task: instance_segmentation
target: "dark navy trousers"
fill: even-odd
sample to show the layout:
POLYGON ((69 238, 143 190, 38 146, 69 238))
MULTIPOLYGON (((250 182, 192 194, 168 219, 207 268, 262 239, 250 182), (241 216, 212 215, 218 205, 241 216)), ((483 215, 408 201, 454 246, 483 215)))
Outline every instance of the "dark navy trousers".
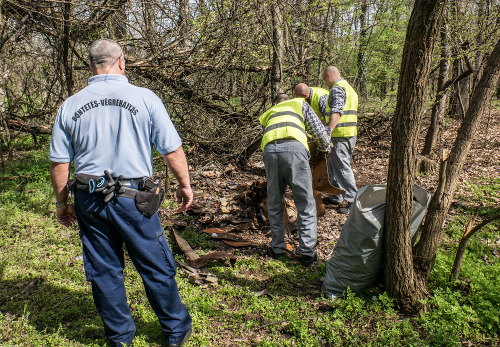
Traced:
POLYGON ((129 256, 142 279, 149 302, 157 315, 168 344, 181 342, 191 326, 191 318, 185 306, 181 301, 175 277, 176 267, 172 254, 163 233, 158 214, 148 218, 144 216, 137 210, 134 200, 126 197, 115 197, 108 203, 104 202, 104 195, 99 193, 92 194, 78 190, 75 197, 75 204, 83 250, 84 265, 86 278, 92 285, 92 292, 95 304, 104 324, 106 335, 113 345, 120 346, 122 342, 131 345, 136 330, 127 301, 123 275, 124 263, 124 255, 123 244, 127 249, 129 256))

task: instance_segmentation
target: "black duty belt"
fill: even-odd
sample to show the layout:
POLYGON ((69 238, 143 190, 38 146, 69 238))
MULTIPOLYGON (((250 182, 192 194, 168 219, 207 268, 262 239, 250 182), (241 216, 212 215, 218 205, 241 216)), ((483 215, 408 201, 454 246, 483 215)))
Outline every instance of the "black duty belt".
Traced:
POLYGON ((77 174, 74 180, 68 181, 68 189, 74 192, 76 189, 92 193, 101 193, 105 195, 104 202, 107 203, 114 197, 125 197, 134 199, 138 210, 144 215, 148 217, 152 216, 162 203, 164 196, 164 191, 158 183, 148 178, 140 178, 124 179, 122 175, 114 179, 106 169, 105 176, 97 176, 85 174, 77 174), (130 188, 132 186, 135 188, 130 188))

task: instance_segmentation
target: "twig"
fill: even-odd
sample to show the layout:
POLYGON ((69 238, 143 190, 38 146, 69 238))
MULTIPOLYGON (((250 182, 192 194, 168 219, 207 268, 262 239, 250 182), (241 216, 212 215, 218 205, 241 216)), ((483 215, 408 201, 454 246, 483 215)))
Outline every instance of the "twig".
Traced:
POLYGON ((456 255, 452 270, 450 276, 450 281, 457 281, 459 274, 464 254, 465 254, 466 247, 469 240, 472 235, 488 224, 500 218, 500 214, 497 215, 488 219, 473 227, 473 223, 476 217, 471 218, 468 224, 465 232, 459 244, 456 255))
POLYGON ((20 178, 22 179, 26 179, 35 174, 33 173, 31 173, 27 175, 12 176, 8 177, 0 176, 0 180, 15 180, 20 178))

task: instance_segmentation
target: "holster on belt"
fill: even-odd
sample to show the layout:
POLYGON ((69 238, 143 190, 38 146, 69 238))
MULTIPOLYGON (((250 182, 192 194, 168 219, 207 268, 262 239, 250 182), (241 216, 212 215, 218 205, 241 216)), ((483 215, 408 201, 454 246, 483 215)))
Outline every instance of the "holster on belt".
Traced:
POLYGON ((135 197, 135 203, 137 208, 141 213, 147 217, 152 216, 158 209, 161 205, 164 198, 165 193, 161 186, 157 183, 149 179, 146 179, 139 184, 139 189, 135 197))
POLYGON ((115 196, 119 197, 121 196, 133 199, 138 210, 146 217, 151 217, 161 205, 164 198, 164 191, 158 182, 154 182, 150 179, 146 178, 139 182, 138 189, 123 186, 122 180, 123 176, 113 179, 107 170, 105 170, 105 176, 97 176, 86 174, 77 174, 74 179, 68 181, 68 189, 73 192, 80 190, 90 193, 101 193, 106 195, 104 202, 109 202, 115 196))

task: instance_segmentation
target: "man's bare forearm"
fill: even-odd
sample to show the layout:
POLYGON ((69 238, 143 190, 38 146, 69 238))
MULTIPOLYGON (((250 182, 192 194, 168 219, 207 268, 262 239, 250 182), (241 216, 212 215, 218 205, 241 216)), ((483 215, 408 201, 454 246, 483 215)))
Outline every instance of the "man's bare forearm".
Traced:
POLYGON ((184 151, 181 146, 174 151, 163 155, 165 161, 168 167, 174 176, 177 180, 180 187, 184 188, 185 187, 190 187, 190 179, 189 174, 188 167, 184 151))
POLYGON ((331 113, 328 126, 333 130, 336 127, 338 123, 340 118, 340 114, 338 113, 331 113))
POLYGON ((52 186, 56 200, 59 203, 67 201, 68 197, 67 183, 69 175, 69 171, 70 163, 62 163, 50 162, 50 174, 52 186))

